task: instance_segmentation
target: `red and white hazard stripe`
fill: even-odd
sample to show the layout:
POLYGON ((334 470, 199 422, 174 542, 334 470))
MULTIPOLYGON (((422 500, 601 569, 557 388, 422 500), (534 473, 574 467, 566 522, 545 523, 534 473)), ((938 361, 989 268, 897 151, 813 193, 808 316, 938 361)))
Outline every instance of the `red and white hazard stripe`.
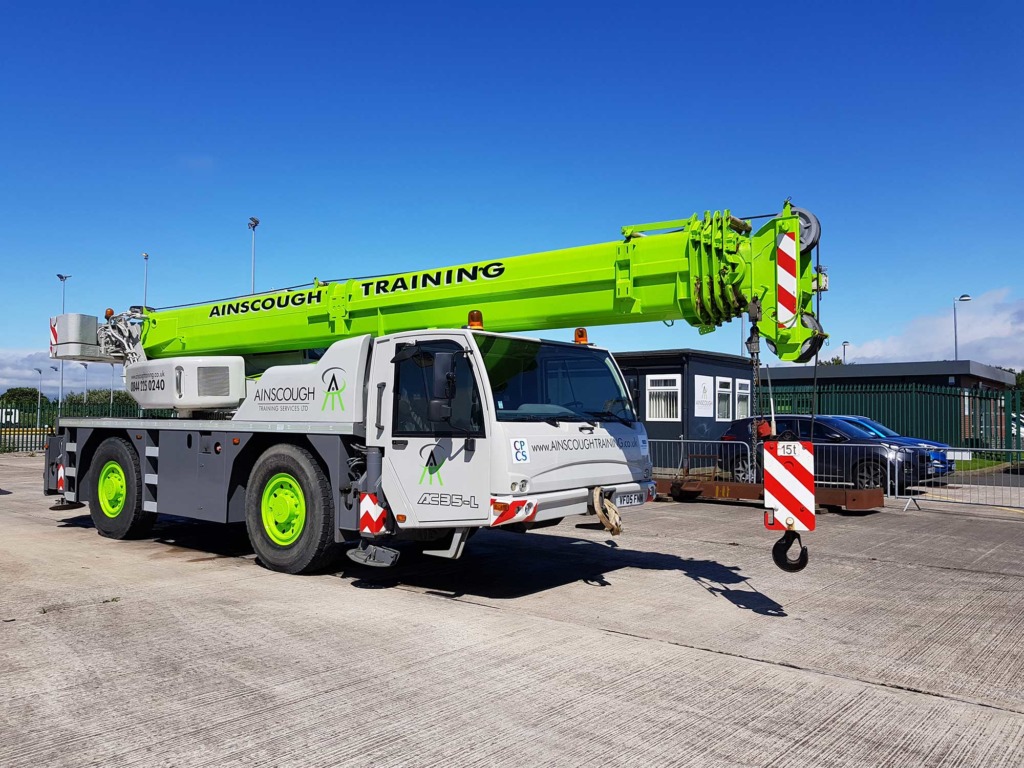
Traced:
POLYGON ((57 322, 57 318, 50 318, 50 351, 52 356, 55 347, 58 343, 57 322))
POLYGON ((779 328, 787 328, 792 327, 796 318, 797 304, 797 259, 795 234, 791 232, 783 232, 778 237, 776 258, 777 264, 777 320, 779 328))
POLYGON ((533 522, 539 510, 539 504, 535 498, 514 499, 510 496, 491 498, 490 505, 491 512, 490 527, 498 526, 516 522, 533 522))
POLYGON ((386 521, 386 510, 378 502, 377 495, 368 493, 360 493, 360 532, 375 535, 383 531, 386 521))
POLYGON ((772 530, 814 531, 815 525, 814 461, 813 444, 809 442, 766 442, 764 446, 764 504, 767 511, 765 515, 765 527, 772 530))
POLYGON ((57 468, 57 474, 56 487, 57 491, 63 493, 65 489, 65 469, 63 464, 59 464, 57 468))

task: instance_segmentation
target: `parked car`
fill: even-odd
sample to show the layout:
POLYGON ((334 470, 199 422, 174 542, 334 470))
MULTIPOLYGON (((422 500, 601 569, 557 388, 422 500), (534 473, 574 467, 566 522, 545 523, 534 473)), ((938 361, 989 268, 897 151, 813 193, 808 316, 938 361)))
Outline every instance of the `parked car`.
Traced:
POLYGON ((865 430, 878 437, 900 445, 911 446, 927 450, 929 454, 929 460, 928 477, 939 477, 947 475, 955 470, 955 461, 949 458, 950 446, 943 443, 901 435, 896 431, 877 421, 864 416, 848 416, 844 415, 835 417, 853 424, 865 430))
MULTIPOLYGON (((811 441, 815 447, 815 483, 821 486, 863 488, 887 487, 891 490, 902 490, 928 477, 929 456, 925 450, 896 443, 879 437, 847 421, 831 416, 813 417, 813 435, 811 415, 776 415, 776 433, 780 439, 811 441)), ((750 443, 753 418, 734 420, 722 437, 720 462, 724 470, 731 473, 736 482, 763 482, 761 457, 751 467, 751 452, 737 445, 735 450, 728 443, 750 443)))

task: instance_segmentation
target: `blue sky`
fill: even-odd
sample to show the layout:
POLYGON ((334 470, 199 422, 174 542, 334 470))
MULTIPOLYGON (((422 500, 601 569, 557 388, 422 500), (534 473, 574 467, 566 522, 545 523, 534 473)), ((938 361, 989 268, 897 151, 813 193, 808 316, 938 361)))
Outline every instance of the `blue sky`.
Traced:
MULTIPOLYGON (((1021 368, 1024 295, 1019 227, 1024 166, 1021 145, 1024 12, 1014 3, 819 4, 739 4, 718 10, 685 9, 685 4, 517 3, 176 3, 6 4, 0 33, 0 279, 6 308, 0 328, 0 388, 37 383, 32 367, 47 363, 47 318, 61 307, 57 272, 69 273, 67 310, 94 313, 142 301, 143 251, 150 253, 149 304, 160 306, 246 293, 249 285, 249 216, 259 216, 257 288, 449 264, 616 239, 621 225, 729 207, 738 214, 770 213, 787 197, 818 214, 823 226, 821 256, 833 282, 821 308, 833 355, 847 339, 849 360, 952 359, 952 297, 968 292, 975 300, 959 308, 960 357, 1021 368)), ((688 347, 737 352, 741 333, 736 323, 703 338, 687 326, 638 325, 591 330, 591 340, 614 349, 688 347)), ((83 371, 69 365, 68 387, 81 387, 83 371)))

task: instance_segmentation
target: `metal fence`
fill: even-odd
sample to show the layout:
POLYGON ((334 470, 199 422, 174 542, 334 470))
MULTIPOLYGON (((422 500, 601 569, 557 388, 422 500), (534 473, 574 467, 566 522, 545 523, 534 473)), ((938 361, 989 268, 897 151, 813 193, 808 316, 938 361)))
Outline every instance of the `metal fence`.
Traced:
POLYGON ((942 452, 948 456, 949 471, 929 477, 911 487, 901 488, 896 494, 901 498, 917 500, 985 505, 1018 509, 1024 507, 1024 450, 1016 449, 979 450, 972 447, 952 447, 942 452))
MULTIPOLYGON (((854 385, 819 384, 816 390, 813 386, 776 386, 771 388, 776 414, 860 415, 875 419, 901 434, 940 442, 969 449, 1003 448, 1024 450, 1024 390, 997 391, 913 384, 854 385)), ((761 413, 769 413, 769 390, 763 386, 760 395, 761 413)))
POLYGON ((38 451, 43 449, 47 435, 52 433, 57 423, 58 415, 67 417, 168 418, 174 413, 168 410, 154 411, 144 411, 133 405, 105 402, 99 403, 65 402, 59 409, 57 404, 46 402, 27 406, 23 403, 0 399, 0 452, 38 451))
MULTIPOLYGON (((814 443, 815 484, 820 487, 848 489, 882 488, 885 496, 908 500, 954 502, 1024 509, 1024 449, 980 449, 972 447, 924 448, 909 446, 892 447, 881 443, 830 443, 818 441, 814 443)), ((739 441, 649 440, 655 479, 725 481, 763 483, 763 448, 759 447, 756 464, 751 466, 751 446, 739 441)))
MULTIPOLYGON (((885 495, 894 495, 937 476, 945 471, 930 451, 907 447, 891 448, 879 443, 834 443, 814 442, 815 485, 823 487, 849 489, 882 488, 885 495)), ((740 441, 708 441, 682 439, 678 440, 650 440, 655 479, 679 479, 722 480, 746 483, 763 483, 763 445, 759 446, 756 461, 752 466, 750 445, 740 441)))
POLYGON ((745 476, 751 474, 750 445, 739 441, 677 439, 679 440, 649 440, 650 452, 655 479, 675 479, 680 478, 713 480, 732 479, 734 475, 745 476))

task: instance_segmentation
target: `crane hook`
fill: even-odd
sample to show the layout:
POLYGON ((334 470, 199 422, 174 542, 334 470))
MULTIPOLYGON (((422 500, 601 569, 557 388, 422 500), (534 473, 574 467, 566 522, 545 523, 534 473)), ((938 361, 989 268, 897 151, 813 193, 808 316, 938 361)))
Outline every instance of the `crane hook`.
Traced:
POLYGON ((774 545, 772 549, 772 558, 775 564, 781 569, 788 572, 797 572, 802 570, 808 565, 808 552, 807 547, 802 545, 801 539, 798 533, 792 530, 786 530, 783 535, 774 545), (789 552, 794 540, 799 548, 799 553, 796 559, 790 559, 789 552))

